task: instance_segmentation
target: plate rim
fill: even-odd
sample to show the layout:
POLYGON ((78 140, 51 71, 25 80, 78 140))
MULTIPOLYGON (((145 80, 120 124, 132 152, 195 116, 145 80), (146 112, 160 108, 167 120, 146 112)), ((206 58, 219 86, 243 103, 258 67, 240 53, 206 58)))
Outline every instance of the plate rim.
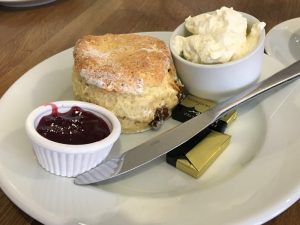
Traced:
POLYGON ((52 3, 56 1, 57 0, 0 0, 0 5, 2 5, 8 7, 20 8, 25 7, 31 7, 40 6, 52 3))
MULTIPOLYGON (((294 17, 296 18, 289 19, 278 24, 271 28, 267 33, 265 39, 265 45, 264 43, 265 52, 270 56, 276 59, 280 62, 286 66, 292 63, 293 62, 288 62, 288 63, 281 61, 276 55, 273 50, 272 44, 271 43, 271 39, 272 39, 274 35, 273 34, 275 30, 281 30, 281 28, 297 21, 300 23, 300 17, 294 17)), ((299 26, 300 29, 300 25, 299 26)))

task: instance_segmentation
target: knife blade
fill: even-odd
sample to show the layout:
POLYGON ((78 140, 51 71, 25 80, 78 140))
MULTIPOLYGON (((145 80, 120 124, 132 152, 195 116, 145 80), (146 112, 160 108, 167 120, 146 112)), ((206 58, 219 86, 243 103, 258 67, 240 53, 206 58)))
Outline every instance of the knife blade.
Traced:
POLYGON ((237 95, 232 97, 225 101, 218 104, 209 110, 163 133, 139 145, 124 153, 109 160, 103 162, 94 168, 77 176, 73 182, 80 185, 96 183, 104 181, 108 179, 116 177, 133 170, 151 161, 152 161, 165 154, 187 141, 206 128, 227 112, 236 107, 273 88, 298 78, 300 74, 300 61, 298 61, 270 77, 258 83, 253 84, 244 91, 237 95))

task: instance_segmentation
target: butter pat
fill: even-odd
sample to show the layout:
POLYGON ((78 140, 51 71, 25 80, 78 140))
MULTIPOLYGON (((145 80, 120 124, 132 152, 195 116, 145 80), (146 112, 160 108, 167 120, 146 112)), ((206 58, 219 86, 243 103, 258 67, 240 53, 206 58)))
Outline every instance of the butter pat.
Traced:
POLYGON ((196 178, 200 177, 218 157, 230 143, 231 136, 229 135, 213 131, 212 131, 200 142, 191 150, 187 153, 185 158, 178 159, 176 162, 176 168, 181 170, 196 178))
POLYGON ((212 101, 196 97, 191 95, 188 95, 173 109, 172 114, 172 118, 181 122, 184 122, 204 112, 213 107, 216 103, 212 101))
MULTIPOLYGON (((201 132, 183 144, 166 154, 166 161, 178 169, 196 178, 200 177, 215 161, 218 157, 226 148, 230 142, 231 136, 223 133, 227 127, 235 121, 237 117, 237 113, 235 110, 230 112, 201 132)), ((199 114, 200 114, 208 110, 216 104, 214 102, 188 95, 180 104, 176 106, 172 113, 173 119, 184 122, 199 114)))
MULTIPOLYGON (((208 110, 213 107, 216 103, 212 101, 205 99, 196 97, 191 95, 188 95, 173 109, 172 114, 172 118, 178 121, 183 122, 184 122, 208 110)), ((209 128, 216 131, 223 132, 224 132, 228 125, 232 123, 237 117, 237 112, 238 111, 234 110, 228 113, 222 118, 216 121, 215 123, 211 124, 209 128)))

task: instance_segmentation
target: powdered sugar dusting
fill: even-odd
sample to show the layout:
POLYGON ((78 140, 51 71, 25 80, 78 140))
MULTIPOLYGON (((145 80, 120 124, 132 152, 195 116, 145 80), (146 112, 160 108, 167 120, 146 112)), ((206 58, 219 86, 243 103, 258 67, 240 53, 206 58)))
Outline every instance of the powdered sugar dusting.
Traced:
POLYGON ((75 64, 75 68, 85 80, 88 84, 93 85, 108 91, 113 91, 121 93, 128 93, 136 95, 142 94, 146 86, 156 86, 160 85, 165 76, 169 76, 168 70, 172 61, 169 50, 163 41, 146 36, 131 34, 116 35, 110 34, 101 36, 87 36, 77 42, 74 52, 75 64))
POLYGON ((88 69, 82 69, 80 73, 81 76, 85 79, 88 84, 97 86, 97 87, 105 89, 108 91, 116 91, 122 93, 141 94, 143 91, 143 80, 141 79, 137 79, 129 85, 129 83, 124 81, 121 85, 115 83, 116 77, 121 77, 121 75, 116 73, 102 72, 92 71, 88 69))
POLYGON ((82 56, 85 57, 91 57, 104 59, 102 58, 108 58, 110 56, 110 52, 104 52, 100 51, 94 47, 90 46, 86 46, 83 50, 82 52, 82 56))
POLYGON ((162 50, 155 48, 151 47, 153 48, 142 48, 139 50, 144 51, 145 51, 149 53, 151 52, 155 52, 164 53, 162 50))

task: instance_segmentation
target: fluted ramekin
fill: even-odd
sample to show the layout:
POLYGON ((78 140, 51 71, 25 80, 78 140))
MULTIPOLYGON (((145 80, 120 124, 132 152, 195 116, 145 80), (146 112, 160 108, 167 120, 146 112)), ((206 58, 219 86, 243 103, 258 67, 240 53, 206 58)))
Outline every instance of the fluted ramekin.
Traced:
POLYGON ((104 108, 94 104, 78 101, 58 101, 40 106, 32 111, 28 116, 26 120, 26 132, 32 143, 34 152, 41 167, 53 174, 68 177, 74 177, 96 166, 100 163, 107 157, 113 146, 119 137, 121 132, 121 126, 119 121, 113 113, 104 108), (58 108, 58 112, 65 112, 71 109, 72 106, 77 106, 84 110, 91 112, 100 117, 106 122, 110 130, 110 134, 105 138, 99 141, 87 144, 76 145, 59 143, 49 140, 38 133, 36 129, 40 120, 43 116, 51 114, 53 109, 53 104, 58 108))

